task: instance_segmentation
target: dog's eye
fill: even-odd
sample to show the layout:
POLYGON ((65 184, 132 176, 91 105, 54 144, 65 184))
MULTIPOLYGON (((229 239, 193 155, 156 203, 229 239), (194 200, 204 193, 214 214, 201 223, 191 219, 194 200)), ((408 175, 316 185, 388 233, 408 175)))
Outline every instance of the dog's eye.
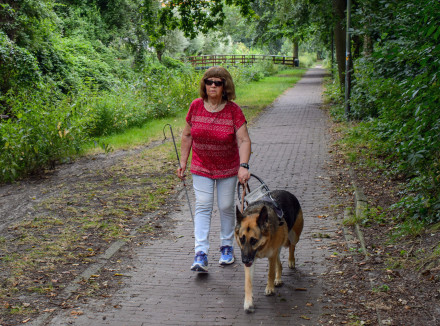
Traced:
POLYGON ((245 244, 246 240, 246 237, 244 236, 240 238, 240 241, 242 245, 245 244))
POLYGON ((255 238, 251 238, 250 240, 250 244, 253 246, 259 241, 255 238))

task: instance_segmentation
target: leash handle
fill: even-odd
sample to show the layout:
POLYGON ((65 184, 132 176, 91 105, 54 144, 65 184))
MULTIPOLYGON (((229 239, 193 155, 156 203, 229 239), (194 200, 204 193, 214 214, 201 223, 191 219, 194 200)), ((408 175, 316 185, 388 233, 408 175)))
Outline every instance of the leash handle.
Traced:
MULTIPOLYGON (((246 194, 246 189, 247 187, 247 191, 250 195, 251 191, 248 182, 249 180, 243 184, 237 183, 237 192, 238 198, 241 204, 241 208, 243 212, 244 208, 244 204, 245 200, 244 198, 246 194), (243 190, 241 193, 240 189, 240 186, 243 186, 243 190)), ((253 177, 259 181, 261 185, 259 186, 263 188, 269 193, 270 191, 268 187, 264 182, 262 182, 264 181, 254 174, 251 173, 250 176, 253 177)))
POLYGON ((237 184, 237 192, 239 200, 241 203, 241 210, 243 213, 244 209, 244 202, 245 202, 244 198, 246 194, 246 189, 247 187, 247 191, 250 192, 250 188, 248 183, 247 181, 243 184, 242 185, 239 181, 237 184), (241 195, 240 197, 240 186, 244 187, 243 188, 241 195))
POLYGON ((247 183, 247 182, 246 180, 243 186, 242 196, 241 207, 241 211, 243 214, 244 208, 244 200, 246 193, 246 186, 248 186, 249 189, 249 187, 247 183))

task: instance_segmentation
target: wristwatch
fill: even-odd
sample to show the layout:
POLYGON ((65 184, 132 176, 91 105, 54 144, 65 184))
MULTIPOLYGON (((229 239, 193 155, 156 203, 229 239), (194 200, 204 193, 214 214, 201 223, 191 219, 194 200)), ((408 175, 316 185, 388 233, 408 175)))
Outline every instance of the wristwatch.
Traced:
POLYGON ((240 167, 243 167, 249 170, 249 164, 247 163, 242 163, 241 162, 240 167))

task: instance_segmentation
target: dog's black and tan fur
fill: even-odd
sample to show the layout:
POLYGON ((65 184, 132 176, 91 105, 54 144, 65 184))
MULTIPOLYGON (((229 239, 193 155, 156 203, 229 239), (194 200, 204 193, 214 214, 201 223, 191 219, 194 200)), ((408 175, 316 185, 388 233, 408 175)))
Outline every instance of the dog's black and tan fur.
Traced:
POLYGON ((274 287, 282 285, 281 275, 282 271, 282 267, 279 255, 282 246, 289 247, 289 253, 288 264, 289 268, 295 268, 295 247, 299 239, 304 224, 302 211, 299 202, 295 196, 287 191, 279 190, 271 191, 271 196, 282 210, 284 214, 284 223, 280 223, 280 221, 273 204, 267 201, 257 201, 251 204, 241 213, 237 206, 237 222, 235 230, 235 236, 238 244, 241 250, 242 261, 245 265, 245 293, 244 310, 249 313, 254 311, 252 292, 253 286, 254 260, 257 258, 269 258, 269 265, 268 280, 265 292, 266 295, 273 295, 275 291, 274 287))

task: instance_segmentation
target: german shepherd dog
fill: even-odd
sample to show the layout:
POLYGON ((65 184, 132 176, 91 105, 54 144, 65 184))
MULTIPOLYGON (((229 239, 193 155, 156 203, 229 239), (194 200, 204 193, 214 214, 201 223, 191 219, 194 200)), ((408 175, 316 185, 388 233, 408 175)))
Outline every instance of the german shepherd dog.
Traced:
POLYGON ((249 313, 254 311, 253 298, 253 286, 254 262, 256 258, 268 258, 269 262, 268 280, 264 295, 274 295, 275 291, 274 287, 282 285, 281 275, 282 273, 282 266, 280 260, 280 251, 282 246, 289 247, 289 252, 288 265, 290 269, 295 269, 295 247, 299 239, 304 224, 302 210, 298 200, 294 195, 287 191, 281 190, 277 190, 269 192, 272 198, 283 212, 283 220, 278 217, 275 205, 270 201, 262 200, 258 200, 252 203, 241 213, 237 206, 236 211, 237 222, 235 230, 235 238, 241 250, 242 261, 245 266, 245 291, 244 310, 249 313))

